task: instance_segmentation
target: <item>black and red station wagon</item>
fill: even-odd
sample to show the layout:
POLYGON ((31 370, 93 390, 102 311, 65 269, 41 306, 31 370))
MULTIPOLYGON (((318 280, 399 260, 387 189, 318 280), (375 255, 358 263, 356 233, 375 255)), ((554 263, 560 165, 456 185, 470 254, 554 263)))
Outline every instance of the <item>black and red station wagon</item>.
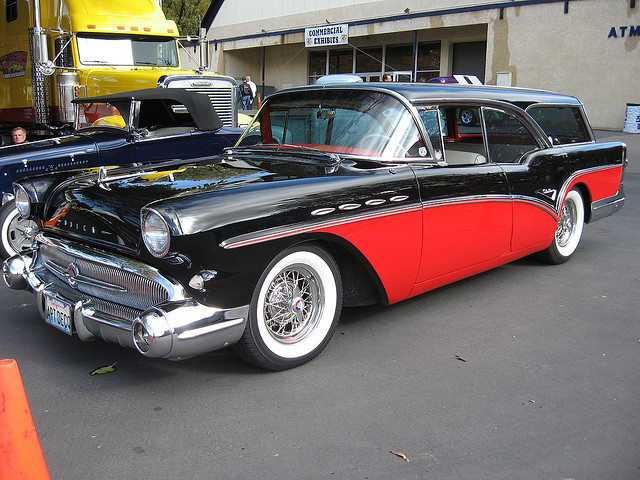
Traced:
POLYGON ((260 367, 278 370, 298 366, 319 354, 332 337, 343 305, 391 304, 531 254, 550 263, 563 263, 576 253, 585 225, 617 211, 624 204, 623 175, 627 147, 621 143, 596 143, 579 99, 540 91, 480 86, 359 83, 346 85, 317 85, 278 92, 268 98, 238 142, 221 157, 159 163, 151 166, 23 179, 15 184, 16 204, 22 214, 41 228, 31 251, 12 257, 4 263, 4 279, 11 288, 32 288, 46 322, 85 341, 96 337, 136 348, 145 356, 178 359, 232 345, 243 358, 260 367), (478 122, 468 126, 459 121, 459 110, 472 111, 478 122))

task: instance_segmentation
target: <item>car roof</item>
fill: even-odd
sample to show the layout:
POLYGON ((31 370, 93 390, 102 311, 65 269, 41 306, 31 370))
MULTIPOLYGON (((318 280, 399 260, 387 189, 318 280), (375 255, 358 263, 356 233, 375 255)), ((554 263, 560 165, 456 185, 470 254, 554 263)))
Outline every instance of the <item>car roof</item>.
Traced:
POLYGON ((131 100, 138 100, 144 102, 161 102, 184 105, 191 115, 197 128, 201 130, 219 130, 223 125, 207 95, 202 94, 178 88, 151 88, 92 97, 78 98, 72 100, 73 103, 109 103, 115 106, 120 111, 122 115, 128 117, 129 107, 131 100))
POLYGON ((386 82, 376 83, 368 82, 366 83, 331 84, 300 87, 306 89, 381 89, 393 91, 405 97, 412 102, 438 100, 446 99, 451 100, 495 100, 507 102, 524 107, 535 103, 573 105, 583 105, 576 97, 547 91, 512 87, 503 87, 483 85, 466 85, 446 83, 392 83, 386 82))

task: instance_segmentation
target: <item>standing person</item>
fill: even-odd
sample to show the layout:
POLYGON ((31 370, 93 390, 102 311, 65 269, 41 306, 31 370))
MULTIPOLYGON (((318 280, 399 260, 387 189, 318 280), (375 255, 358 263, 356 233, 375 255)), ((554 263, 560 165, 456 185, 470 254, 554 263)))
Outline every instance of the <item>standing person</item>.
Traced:
POLYGON ((248 74, 243 80, 241 87, 242 108, 245 110, 249 110, 252 109, 253 100, 256 94, 257 88, 254 82, 251 81, 251 78, 248 74))
POLYGON ((391 74, 387 73, 386 72, 383 76, 383 81, 386 82, 391 82, 393 81, 392 76, 391 74))
POLYGON ((12 131, 12 136, 13 142, 14 144, 18 144, 22 143, 26 141, 26 131, 24 128, 20 127, 15 127, 12 131))

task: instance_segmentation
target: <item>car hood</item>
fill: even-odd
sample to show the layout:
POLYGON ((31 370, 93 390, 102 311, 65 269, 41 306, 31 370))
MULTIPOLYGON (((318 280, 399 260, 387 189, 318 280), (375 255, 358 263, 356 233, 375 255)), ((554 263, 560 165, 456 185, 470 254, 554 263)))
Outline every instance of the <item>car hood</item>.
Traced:
POLYGON ((12 192, 11 183, 15 180, 28 176, 40 175, 62 169, 77 168, 81 165, 92 163, 91 159, 97 156, 99 149, 117 147, 126 141, 127 132, 114 129, 96 129, 93 131, 29 142, 17 145, 12 145, 0 148, 0 187, 3 192, 12 192))
POLYGON ((273 221, 286 220, 283 216, 298 207, 301 198, 313 205, 314 197, 333 189, 336 203, 351 190, 361 184, 345 172, 335 159, 290 157, 286 155, 251 156, 245 160, 241 157, 209 159, 201 162, 184 163, 174 162, 137 171, 130 169, 112 169, 100 181, 97 174, 79 176, 62 183, 46 202, 44 228, 66 235, 114 245, 121 249, 138 251, 140 247, 140 210, 146 206, 162 214, 175 236, 190 235, 218 228, 226 228, 228 234, 242 234, 242 226, 251 221, 273 221), (332 186, 326 185, 330 178, 332 186))
POLYGON ((96 150, 96 135, 82 134, 73 134, 54 138, 23 143, 18 145, 11 145, 0 148, 0 166, 16 163, 34 162, 39 160, 62 157, 74 154, 86 153, 96 150))

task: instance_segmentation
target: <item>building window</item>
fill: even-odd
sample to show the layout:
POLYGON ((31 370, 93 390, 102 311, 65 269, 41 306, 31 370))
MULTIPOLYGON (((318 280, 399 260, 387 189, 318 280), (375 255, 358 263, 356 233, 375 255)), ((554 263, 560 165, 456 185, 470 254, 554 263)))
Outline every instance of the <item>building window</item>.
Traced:
POLYGON ((353 49, 349 49, 347 50, 330 50, 329 59, 329 74, 336 74, 353 73, 353 58, 354 56, 353 49))
POLYGON ((414 61, 413 45, 392 45, 358 48, 327 50, 312 50, 309 54, 309 84, 313 84, 321 76, 328 74, 356 74, 362 77, 364 81, 380 81, 382 73, 391 73, 394 81, 424 81, 440 75, 440 57, 441 47, 440 43, 418 43, 417 57, 414 61), (411 79, 415 63, 416 79, 411 79))
POLYGON ((8 23, 17 19, 18 10, 17 5, 17 0, 7 0, 6 5, 6 22, 8 23))
POLYGON ((418 52, 416 73, 418 82, 425 82, 432 78, 440 76, 440 65, 441 47, 439 43, 420 43, 418 46, 418 52))
POLYGON ((396 71, 406 71, 410 72, 413 71, 413 45, 389 45, 386 47, 385 66, 385 71, 391 72, 396 71))
POLYGON ((383 46, 379 47, 356 49, 356 60, 355 73, 361 76, 366 81, 380 81, 383 67, 383 46))
POLYGON ((322 76, 326 74, 327 64, 327 51, 325 50, 317 51, 319 50, 314 50, 310 52, 309 59, 309 84, 314 84, 317 79, 322 76))

